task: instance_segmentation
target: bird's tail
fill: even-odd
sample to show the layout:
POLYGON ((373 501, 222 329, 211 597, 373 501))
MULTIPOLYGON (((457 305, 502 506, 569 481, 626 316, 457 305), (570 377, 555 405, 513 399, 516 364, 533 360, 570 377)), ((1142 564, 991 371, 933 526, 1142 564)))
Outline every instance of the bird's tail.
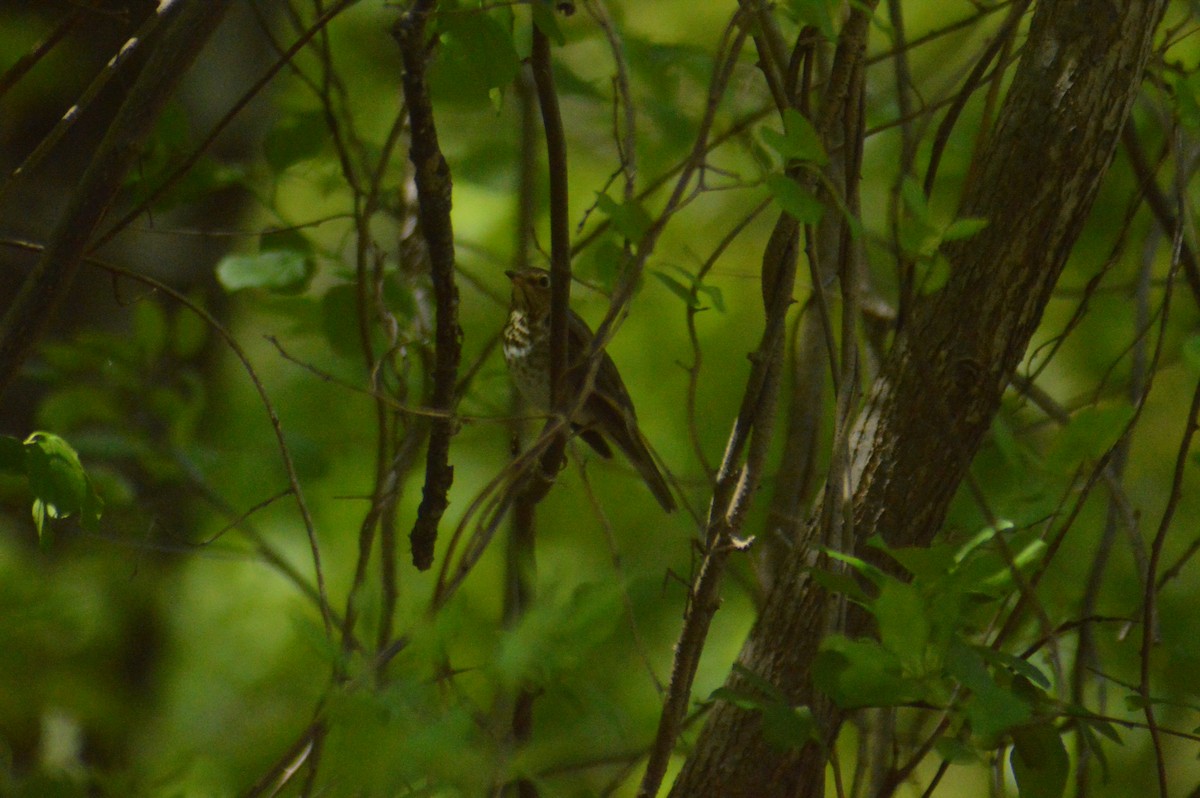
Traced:
POLYGON ((654 457, 637 427, 626 426, 622 434, 613 434, 613 441, 637 471, 665 512, 673 512, 677 506, 666 479, 658 467, 654 457))

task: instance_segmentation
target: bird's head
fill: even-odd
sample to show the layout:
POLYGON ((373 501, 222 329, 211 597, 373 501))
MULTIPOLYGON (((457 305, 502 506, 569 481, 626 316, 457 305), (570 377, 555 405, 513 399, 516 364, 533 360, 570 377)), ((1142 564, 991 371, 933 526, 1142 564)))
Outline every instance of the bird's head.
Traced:
POLYGON ((513 285, 512 300, 512 308, 538 318, 549 313, 551 301, 550 275, 548 271, 536 267, 505 271, 513 285))

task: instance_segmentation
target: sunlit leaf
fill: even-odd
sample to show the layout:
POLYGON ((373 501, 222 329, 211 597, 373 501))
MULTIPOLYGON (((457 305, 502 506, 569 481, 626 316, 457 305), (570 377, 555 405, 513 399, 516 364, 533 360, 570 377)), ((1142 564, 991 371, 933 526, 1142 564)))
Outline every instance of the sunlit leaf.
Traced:
POLYGON ((272 250, 249 255, 228 255, 218 263, 216 271, 219 282, 229 292, 249 288, 259 288, 286 293, 295 293, 305 289, 315 270, 315 262, 309 254, 290 250, 272 250))

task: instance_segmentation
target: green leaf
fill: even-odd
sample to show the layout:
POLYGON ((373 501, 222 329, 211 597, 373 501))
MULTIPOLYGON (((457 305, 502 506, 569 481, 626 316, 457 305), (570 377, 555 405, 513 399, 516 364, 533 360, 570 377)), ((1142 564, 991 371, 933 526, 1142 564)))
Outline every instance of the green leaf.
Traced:
POLYGON ((997 651, 985 646, 973 646, 974 650, 985 660, 991 663, 1005 668, 1023 677, 1045 689, 1049 689, 1052 685, 1049 677, 1029 661, 1003 651, 997 651))
POLYGON ((766 183, 773 197, 781 209, 803 224, 815 224, 820 221, 825 208, 814 195, 796 181, 782 174, 777 173, 767 176, 766 183))
POLYGON ((913 217, 927 226, 932 228, 932 215, 923 189, 914 177, 909 176, 904 178, 901 185, 901 197, 905 207, 913 217))
POLYGON ((260 288, 283 293, 297 293, 305 289, 315 270, 315 263, 311 256, 305 253, 292 250, 271 250, 250 255, 227 255, 218 263, 216 271, 219 282, 227 291, 231 292, 247 288, 260 288))
MULTIPOLYGON (((695 291, 697 295, 703 295, 708 298, 714 308, 719 312, 724 313, 725 309, 723 294, 719 287, 708 285, 702 282, 697 275, 682 267, 672 264, 664 264, 669 268, 687 280, 690 290, 695 291)), ((704 309, 699 303, 699 296, 694 302, 689 298, 690 306, 699 310, 704 309)), ((665 281, 674 279, 664 273, 658 278, 665 281)), ((681 285, 680 281, 674 280, 672 281, 681 285)))
POLYGON ((818 30, 824 38, 830 41, 835 39, 835 33, 833 16, 830 10, 829 0, 788 0, 786 8, 794 19, 802 24, 810 25, 818 30))
POLYGON ((1021 798, 1060 798, 1065 790, 1069 766, 1069 757, 1060 735, 1053 725, 1047 722, 1012 730, 1012 735, 1014 743, 1010 758, 1010 763, 1021 798))
POLYGON ((797 110, 789 108, 784 111, 784 134, 767 127, 761 131, 765 143, 776 151, 785 164, 790 161, 802 161, 823 165, 829 161, 821 143, 820 138, 810 121, 797 110))
POLYGON ((860 558, 821 545, 818 550, 832 559, 845 563, 861 575, 878 586, 891 579, 887 574, 877 567, 860 558))
POLYGON ((625 257, 624 249, 610 236, 605 236, 588 248, 588 255, 584 261, 584 265, 595 277, 603 288, 610 291, 615 284, 617 278, 621 272, 625 257))
POLYGON ((74 449, 62 438, 47 432, 35 432, 27 438, 22 447, 24 454, 24 468, 34 500, 31 511, 39 538, 45 546, 48 542, 46 523, 48 519, 60 518, 78 513, 85 529, 96 529, 103 505, 91 484, 74 449))
POLYGON ((980 758, 976 750, 959 739, 947 737, 940 737, 935 744, 934 748, 942 759, 951 764, 974 764, 979 762, 980 758))
POLYGON ((443 15, 439 20, 443 48, 438 58, 455 62, 452 68, 460 74, 459 79, 467 81, 471 90, 486 95, 491 89, 504 89, 510 86, 519 72, 520 60, 509 31, 491 14, 475 12, 443 15))
POLYGON ((771 745, 780 750, 789 750, 798 749, 816 739, 817 723, 809 707, 792 707, 777 702, 762 707, 762 727, 764 739, 771 745))
POLYGON ((263 141, 263 150, 266 161, 274 173, 278 174, 295 164, 315 157, 324 149, 329 139, 329 133, 323 112, 314 110, 290 113, 282 116, 266 135, 263 141))
POLYGON ((545 0, 533 0, 531 7, 534 24, 544 34, 558 45, 562 46, 566 43, 566 39, 557 21, 552 5, 545 0))
POLYGON ((989 222, 986 218, 970 217, 966 217, 953 221, 943 232, 941 238, 943 242, 966 239, 976 235, 988 226, 989 222))
MULTIPOLYGON (((919 547, 883 548, 886 553, 898 562, 917 580, 933 583, 938 582, 951 571, 955 563, 955 550, 947 544, 939 544, 928 547, 919 547)), ((868 541, 868 545, 875 545, 876 537, 868 541)))
POLYGON ((652 270, 651 273, 658 279, 674 294, 682 300, 689 307, 693 309, 700 309, 701 306, 696 297, 693 296, 689 288, 671 276, 660 270, 652 270))
POLYGON ((652 220, 642 205, 635 199, 619 204, 605 194, 597 193, 597 208, 612 221, 613 225, 627 240, 635 242, 640 241, 652 224, 652 220))
POLYGON ((882 645, 897 656, 904 666, 905 674, 918 675, 922 673, 925 653, 930 637, 930 624, 924 604, 918 591, 912 584, 890 579, 883 584, 879 596, 871 603, 871 610, 877 621, 882 645))
POLYGON ((851 600, 864 605, 869 602, 869 597, 856 580, 848 574, 820 568, 813 567, 806 570, 812 580, 832 594, 842 594, 851 600))
POLYGON ((1135 410, 1131 404, 1120 402, 1109 405, 1085 407, 1073 414, 1069 423, 1059 434, 1054 446, 1045 459, 1045 467, 1053 472, 1065 474, 1073 472, 1081 462, 1098 460, 1117 440, 1133 417, 1135 410))
POLYGON ((946 657, 946 670, 973 693, 967 703, 967 715, 973 731, 985 738, 992 739, 1015 727, 1025 723, 1032 717, 1032 710, 1027 701, 1014 693, 1001 687, 989 673, 982 658, 975 649, 957 641, 949 647, 946 657))
POLYGON ((873 706, 893 706, 911 703, 922 696, 920 683, 904 678, 900 660, 895 654, 871 640, 852 641, 840 635, 830 635, 822 643, 813 667, 813 683, 840 707, 846 709, 873 706))
POLYGON ((749 710, 759 710, 765 706, 764 700, 759 696, 748 691, 740 690, 726 686, 722 686, 713 691, 710 697, 711 702, 720 700, 742 709, 749 710))
POLYGON ((951 266, 948 260, 939 253, 933 253, 928 258, 924 258, 917 262, 915 272, 918 292, 922 295, 930 295, 942 289, 948 281, 951 273, 951 266))
POLYGON ((1200 128, 1200 73, 1194 72, 1189 75, 1176 77, 1173 84, 1176 113, 1182 125, 1193 129, 1200 128))
POLYGON ((782 703, 786 700, 783 692, 775 685, 743 664, 735 662, 731 669, 736 673, 752 687, 769 700, 776 703, 782 703))
POLYGON ((36 431, 25 442, 26 469, 31 490, 36 498, 45 504, 48 513, 53 517, 62 517, 81 510, 88 490, 87 478, 76 452, 64 439, 50 433, 36 431))
POLYGON ((1185 340, 1182 346, 1181 351, 1182 358, 1184 363, 1193 374, 1200 374, 1200 333, 1189 337, 1185 340))

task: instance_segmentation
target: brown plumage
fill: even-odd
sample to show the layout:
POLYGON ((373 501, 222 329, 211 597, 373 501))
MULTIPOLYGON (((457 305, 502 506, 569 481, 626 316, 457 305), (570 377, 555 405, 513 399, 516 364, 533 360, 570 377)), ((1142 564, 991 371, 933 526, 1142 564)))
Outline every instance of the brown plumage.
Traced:
MULTIPOLYGON (((633 405, 614 363, 606 352, 602 352, 590 393, 570 421, 581 437, 603 457, 612 457, 609 441, 621 451, 637 471, 665 511, 673 511, 676 505, 666 481, 657 466, 638 427, 633 405)), ((541 412, 550 412, 550 274, 542 269, 528 268, 506 272, 513 284, 512 303, 502 339, 504 354, 514 381, 525 400, 541 412)), ((585 362, 594 334, 579 316, 569 310, 567 358, 568 362, 567 383, 573 397, 578 395, 586 375, 585 362)))

